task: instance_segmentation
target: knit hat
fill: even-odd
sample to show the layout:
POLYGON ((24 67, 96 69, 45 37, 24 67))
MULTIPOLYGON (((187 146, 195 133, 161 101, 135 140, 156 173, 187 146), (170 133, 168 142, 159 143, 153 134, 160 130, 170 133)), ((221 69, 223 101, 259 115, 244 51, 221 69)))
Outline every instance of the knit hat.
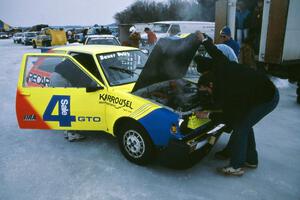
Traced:
POLYGON ((135 26, 131 26, 129 30, 130 33, 136 32, 136 30, 135 26))
POLYGON ((229 27, 225 26, 225 28, 224 26, 220 32, 220 35, 225 35, 229 37, 231 37, 231 31, 229 27))

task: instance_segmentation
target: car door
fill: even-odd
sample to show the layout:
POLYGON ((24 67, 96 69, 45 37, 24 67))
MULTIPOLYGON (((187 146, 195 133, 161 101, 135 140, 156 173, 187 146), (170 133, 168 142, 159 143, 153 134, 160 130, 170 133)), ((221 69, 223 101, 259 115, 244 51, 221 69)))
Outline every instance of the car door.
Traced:
POLYGON ((99 81, 72 57, 68 55, 56 54, 26 54, 23 59, 22 65, 19 77, 16 99, 16 107, 17 117, 20 128, 43 129, 74 130, 106 130, 107 127, 105 119, 106 108, 104 104, 99 104, 99 93, 105 93, 107 90, 101 82, 99 81))

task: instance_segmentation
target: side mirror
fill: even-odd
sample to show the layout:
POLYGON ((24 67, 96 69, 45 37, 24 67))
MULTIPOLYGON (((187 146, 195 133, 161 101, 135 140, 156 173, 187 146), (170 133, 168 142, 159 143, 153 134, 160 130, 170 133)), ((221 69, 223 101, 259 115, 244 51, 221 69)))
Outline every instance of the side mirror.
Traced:
POLYGON ((98 85, 94 85, 87 87, 86 90, 87 93, 93 92, 104 89, 102 86, 98 85))

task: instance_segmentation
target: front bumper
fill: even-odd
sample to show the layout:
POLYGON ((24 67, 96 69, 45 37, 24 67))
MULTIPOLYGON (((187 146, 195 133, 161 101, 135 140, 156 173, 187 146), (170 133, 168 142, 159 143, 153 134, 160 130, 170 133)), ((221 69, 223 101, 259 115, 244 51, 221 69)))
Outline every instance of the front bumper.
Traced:
POLYGON ((179 169, 185 169, 191 167, 199 161, 209 153, 212 148, 216 143, 219 137, 224 131, 226 127, 222 124, 216 125, 211 122, 197 129, 182 140, 176 140, 174 139, 170 140, 167 148, 163 149, 159 157, 159 162, 168 167, 179 169))
POLYGON ((32 39, 27 39, 23 42, 27 44, 32 44, 32 39))

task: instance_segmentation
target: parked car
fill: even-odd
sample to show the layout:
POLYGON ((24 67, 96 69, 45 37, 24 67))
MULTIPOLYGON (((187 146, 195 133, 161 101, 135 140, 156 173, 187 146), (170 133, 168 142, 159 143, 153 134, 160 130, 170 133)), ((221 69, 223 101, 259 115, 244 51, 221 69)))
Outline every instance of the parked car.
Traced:
POLYGON ((98 27, 100 26, 95 26, 97 27, 92 27, 88 29, 87 34, 88 35, 94 35, 103 34, 105 35, 112 34, 112 33, 109 27, 103 27, 105 26, 98 27))
POLYGON ((156 151, 176 153, 174 157, 167 156, 166 160, 173 161, 200 152, 206 155, 210 147, 214 145, 224 125, 218 125, 208 120, 203 121, 196 119, 193 113, 195 109, 199 109, 199 103, 190 101, 198 91, 196 84, 184 78, 185 70, 191 61, 191 55, 186 61, 169 65, 170 61, 176 59, 161 54, 160 65, 153 63, 151 56, 159 54, 151 54, 149 58, 141 50, 131 47, 99 45, 82 45, 80 46, 66 46, 52 49, 52 53, 28 54, 24 55, 17 88, 16 103, 17 120, 20 128, 68 130, 83 130, 104 131, 116 137, 122 154, 131 162, 141 165, 146 164, 152 160, 156 151), (168 73, 178 71, 179 65, 181 68, 180 73, 168 73), (188 129, 183 128, 183 124, 188 125, 188 129), (148 73, 149 69, 153 73, 148 73))
POLYGON ((84 43, 86 38, 86 33, 87 35, 88 28, 82 28, 84 29, 80 29, 76 31, 74 36, 74 40, 80 43, 84 43))
POLYGON ((46 47, 51 46, 51 40, 52 40, 50 35, 46 35, 42 34, 37 36, 32 40, 32 44, 33 48, 42 47, 46 47))
POLYGON ((13 39, 14 43, 21 43, 21 41, 23 33, 16 33, 13 35, 13 39))
POLYGON ((32 44, 33 48, 40 47, 45 47, 59 45, 65 45, 67 42, 66 34, 65 31, 61 30, 47 29, 42 31, 41 31, 40 35, 38 35, 32 40, 32 44))
POLYGON ((121 45, 119 41, 115 36, 111 35, 90 35, 92 36, 88 36, 85 41, 85 45, 119 45, 117 46, 121 45))
POLYGON ((118 26, 110 26, 108 27, 112 33, 112 35, 118 38, 119 36, 119 30, 118 26))
POLYGON ((21 43, 25 45, 27 45, 32 44, 32 40, 37 37, 37 34, 34 32, 24 32, 22 35, 21 39, 21 43))
POLYGON ((4 32, 0 32, 0 39, 8 39, 9 37, 9 35, 8 34, 4 32))

